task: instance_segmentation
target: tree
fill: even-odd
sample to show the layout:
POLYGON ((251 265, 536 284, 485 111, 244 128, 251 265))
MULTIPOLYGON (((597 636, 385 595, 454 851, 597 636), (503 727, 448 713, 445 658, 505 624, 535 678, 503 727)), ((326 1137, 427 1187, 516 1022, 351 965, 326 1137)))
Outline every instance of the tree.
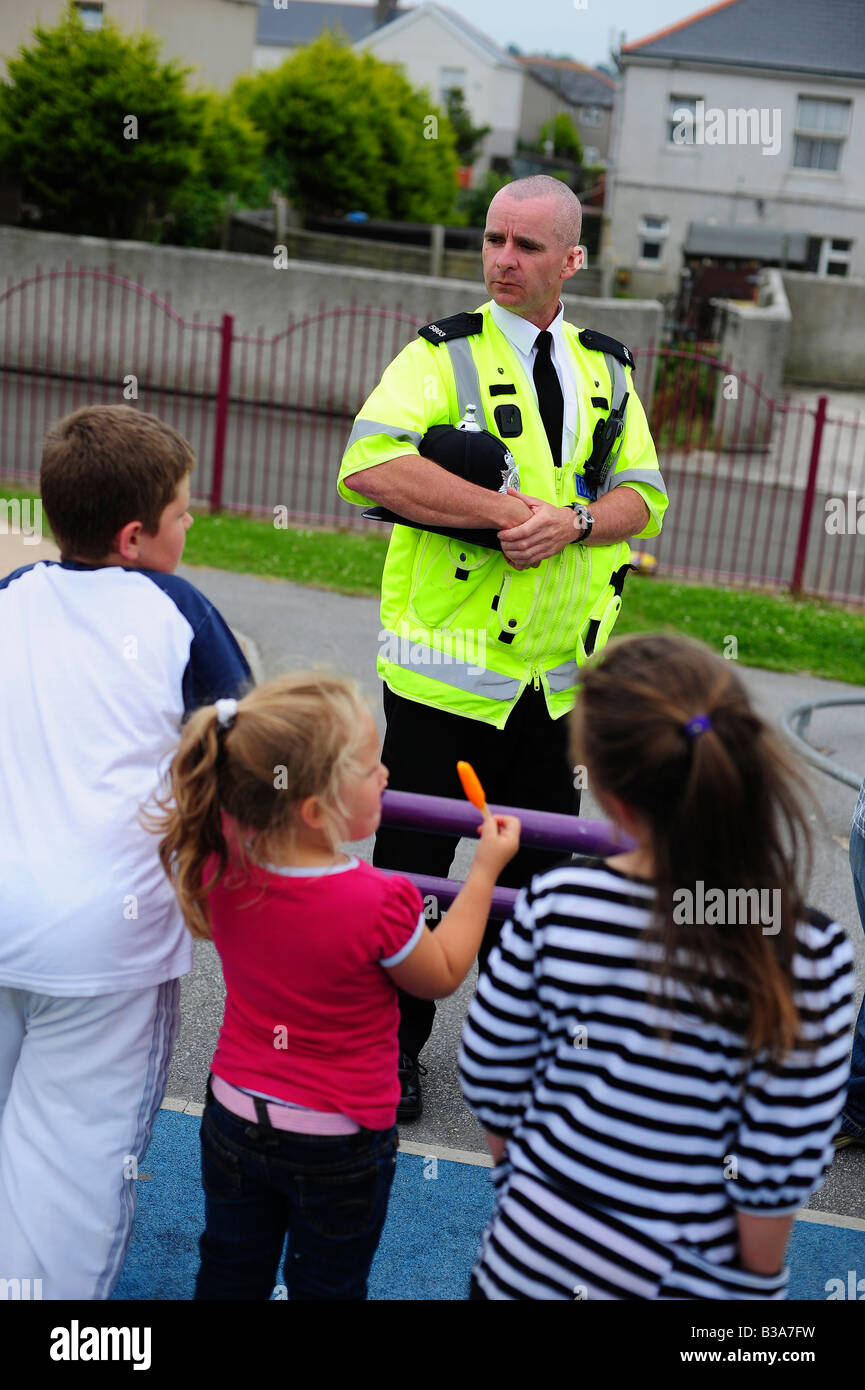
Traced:
POLYGON ((339 215, 362 208, 369 216, 396 220, 439 221, 449 216, 455 197, 457 159, 453 131, 425 93, 413 89, 399 68, 382 62, 369 53, 357 53, 331 33, 324 33, 318 40, 297 50, 277 68, 237 79, 234 90, 239 105, 266 138, 266 166, 273 185, 307 215, 339 215))
POLYGON ((465 225, 481 227, 485 226, 487 211, 490 203, 497 192, 513 180, 511 174, 503 174, 489 169, 476 187, 461 191, 458 202, 461 220, 465 225))
POLYGON ((31 44, 8 62, 8 79, 0 84, 0 145, 10 176, 17 180, 24 200, 38 205, 42 228, 114 237, 159 236, 162 225, 207 190, 242 187, 249 176, 245 161, 256 158, 260 145, 251 129, 216 111, 222 98, 185 90, 188 70, 176 61, 160 62, 158 41, 148 34, 125 35, 110 21, 96 31, 87 30, 72 6, 53 30, 36 26, 31 44), (240 148, 235 154, 230 146, 236 140, 240 148))
POLYGON ((251 121, 240 112, 231 100, 216 92, 207 92, 203 94, 203 128, 200 140, 194 151, 194 170, 179 188, 160 239, 173 244, 202 246, 219 244, 230 198, 247 205, 260 206, 267 202, 269 191, 263 172, 264 138, 251 121))
POLYGON ((461 166, 466 167, 474 164, 482 141, 492 128, 488 125, 475 127, 472 122, 470 113, 465 105, 462 89, 454 88, 448 90, 446 99, 448 119, 454 132, 457 153, 461 166))
POLYGON ((546 152, 548 141, 552 141, 554 155, 559 158, 566 158, 578 165, 582 165, 583 151, 579 134, 570 116, 565 112, 559 112, 553 119, 544 123, 539 132, 537 148, 541 152, 546 152))

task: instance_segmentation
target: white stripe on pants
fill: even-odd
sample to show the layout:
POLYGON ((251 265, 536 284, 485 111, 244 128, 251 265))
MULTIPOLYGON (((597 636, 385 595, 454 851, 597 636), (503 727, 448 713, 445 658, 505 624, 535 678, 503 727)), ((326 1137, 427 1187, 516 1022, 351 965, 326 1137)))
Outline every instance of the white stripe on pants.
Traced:
POLYGON ((163 1096, 179 1019, 179 979, 143 989, 89 997, 51 997, 0 985, 0 1279, 41 1279, 43 1299, 107 1299, 118 1281, 130 1239, 134 1215, 137 1171, 151 1136, 154 1119, 163 1096))

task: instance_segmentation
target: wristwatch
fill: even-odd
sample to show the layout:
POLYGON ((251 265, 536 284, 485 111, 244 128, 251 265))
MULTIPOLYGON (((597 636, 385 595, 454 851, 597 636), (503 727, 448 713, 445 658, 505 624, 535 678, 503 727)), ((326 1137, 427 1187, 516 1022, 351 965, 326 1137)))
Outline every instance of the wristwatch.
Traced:
POLYGON ((577 516, 582 519, 583 527, 581 533, 574 538, 574 543, 581 543, 586 541, 590 535, 594 524, 594 518, 588 508, 584 505, 578 502, 574 502, 569 504, 577 516))

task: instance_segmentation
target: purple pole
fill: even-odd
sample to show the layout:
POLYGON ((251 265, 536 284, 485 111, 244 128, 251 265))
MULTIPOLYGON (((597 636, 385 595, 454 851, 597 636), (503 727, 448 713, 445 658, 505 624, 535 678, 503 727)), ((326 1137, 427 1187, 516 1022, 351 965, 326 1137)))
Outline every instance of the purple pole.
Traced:
MULTIPOLYGON (((633 847, 633 842, 618 832, 610 823, 588 821, 562 814, 492 804, 489 809, 494 813, 517 816, 522 824, 521 845, 588 854, 610 855, 633 847)), ((382 796, 382 822, 418 830, 474 837, 481 813, 467 801, 388 790, 382 796)))
MULTIPOLYGON (((586 821, 562 814, 491 804, 489 809, 495 814, 505 814, 518 816, 522 825, 521 844, 527 847, 538 847, 582 854, 606 856, 633 848, 633 842, 608 822, 586 821)), ((420 830, 475 838, 480 812, 466 801, 398 791, 385 791, 382 798, 382 823, 420 830)), ((437 898, 441 907, 449 906, 462 887, 461 881, 407 873, 424 897, 431 895, 437 898)), ((502 920, 511 915, 518 890, 496 886, 490 916, 494 920, 502 920)))

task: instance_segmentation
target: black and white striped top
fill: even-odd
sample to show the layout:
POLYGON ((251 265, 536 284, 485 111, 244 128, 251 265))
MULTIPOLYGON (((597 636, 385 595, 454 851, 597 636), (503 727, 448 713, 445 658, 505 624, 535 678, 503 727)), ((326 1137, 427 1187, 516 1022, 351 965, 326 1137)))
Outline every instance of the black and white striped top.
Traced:
MULTIPOLYGON (((820 1184, 832 1155, 832 1143, 847 1084, 854 981, 852 949, 842 927, 816 912, 796 927, 799 947, 794 960, 795 995, 804 1037, 815 1042, 813 1050, 797 1049, 781 1063, 746 1056, 742 1038, 711 1019, 681 984, 668 982, 663 996, 649 966, 660 948, 645 941, 654 889, 648 882, 627 877, 598 863, 564 864, 536 877, 521 896, 481 979, 465 1025, 459 1062, 464 1097, 484 1127, 509 1139, 505 1160, 495 1175, 500 1192, 515 1180, 539 1183, 577 1210, 647 1238, 649 1244, 695 1252, 714 1266, 734 1265, 738 1258, 735 1210, 775 1216, 794 1212, 820 1184)), ((527 1203, 511 1203, 507 1223, 519 1231, 524 1250, 555 1246, 557 1235, 536 1228, 527 1244, 527 1203)), ((528 1297, 524 1259, 507 1266, 513 1296, 528 1297)), ((508 1264, 506 1239, 498 1244, 497 1260, 508 1264)))

